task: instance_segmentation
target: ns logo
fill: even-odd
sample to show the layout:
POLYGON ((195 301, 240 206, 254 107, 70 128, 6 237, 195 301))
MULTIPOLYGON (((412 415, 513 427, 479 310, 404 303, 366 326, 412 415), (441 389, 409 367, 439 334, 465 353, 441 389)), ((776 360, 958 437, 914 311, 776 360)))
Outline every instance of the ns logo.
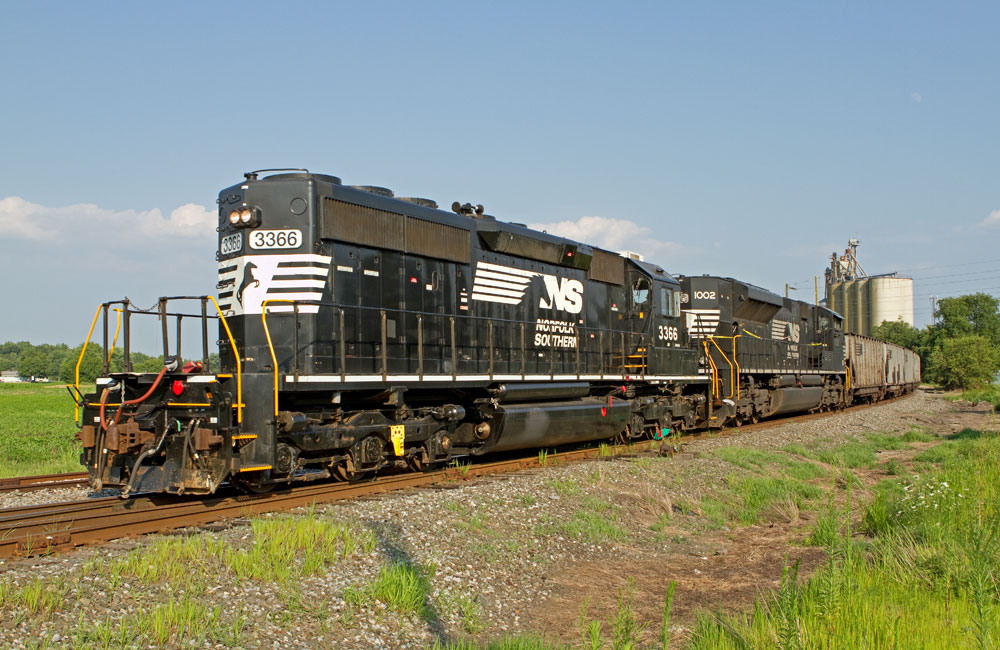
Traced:
POLYGON ((545 309, 554 309, 574 314, 581 313, 583 305, 583 283, 577 279, 561 278, 547 274, 542 276, 547 295, 540 298, 539 307, 545 309))

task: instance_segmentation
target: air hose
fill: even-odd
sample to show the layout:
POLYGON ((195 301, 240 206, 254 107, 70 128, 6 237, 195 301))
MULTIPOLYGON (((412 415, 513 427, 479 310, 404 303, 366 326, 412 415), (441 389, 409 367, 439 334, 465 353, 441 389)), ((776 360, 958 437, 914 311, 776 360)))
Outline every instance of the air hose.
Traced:
MULTIPOLYGON (((124 406, 139 404, 148 398, 155 390, 161 381, 167 370, 165 365, 160 371, 152 384, 145 394, 138 398, 131 400, 124 400, 124 384, 121 388, 122 392, 122 400, 119 406, 114 419, 114 424, 118 424, 124 406)), ((107 426, 105 416, 105 412, 107 396, 110 390, 107 387, 102 395, 100 407, 100 422, 102 430, 106 430, 107 426)))

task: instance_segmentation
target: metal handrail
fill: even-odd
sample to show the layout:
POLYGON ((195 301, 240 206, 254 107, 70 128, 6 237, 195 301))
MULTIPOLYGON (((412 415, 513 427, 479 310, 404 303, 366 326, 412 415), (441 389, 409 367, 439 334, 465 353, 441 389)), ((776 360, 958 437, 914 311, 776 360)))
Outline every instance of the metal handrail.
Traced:
MULTIPOLYGON (((423 321, 425 317, 448 319, 449 343, 452 358, 451 373, 457 379, 457 338, 455 332, 456 319, 475 321, 487 320, 490 330, 487 347, 489 351, 493 346, 492 329, 495 323, 519 324, 521 332, 521 375, 525 374, 525 354, 524 325, 534 322, 513 319, 493 318, 456 314, 447 314, 357 305, 345 305, 338 303, 312 300, 271 299, 263 302, 261 316, 270 355, 273 365, 275 402, 275 415, 278 411, 278 397, 280 383, 277 357, 267 322, 267 304, 280 303, 293 306, 297 324, 300 305, 333 307, 337 309, 340 326, 340 334, 338 344, 342 378, 346 371, 344 353, 344 324, 343 319, 345 308, 378 312, 380 321, 379 340, 381 344, 379 372, 384 378, 388 373, 387 342, 385 322, 387 313, 400 314, 417 317, 418 326, 418 376, 422 378, 424 373, 423 358, 423 321)), ((640 346, 645 344, 646 335, 628 330, 608 330, 600 328, 587 328, 574 325, 580 337, 583 332, 591 330, 599 332, 601 336, 599 357, 603 357, 603 336, 606 331, 620 334, 622 359, 622 377, 628 377, 625 355, 625 335, 640 337, 640 346)), ((490 354, 488 375, 493 379, 494 373, 492 358, 490 354)), ((576 375, 580 375, 580 361, 576 361, 576 375)), ((645 366, 639 376, 646 376, 645 366)), ((603 360, 601 360, 602 368, 601 373, 606 374, 603 369, 603 360)), ((642 357, 649 356, 647 350, 642 357)))
MULTIPOLYGON (((261 319, 269 351, 272 361, 274 379, 273 383, 274 389, 273 410, 276 417, 279 411, 278 406, 279 384, 279 371, 276 356, 270 335, 266 318, 268 303, 295 303, 296 301, 289 299, 270 299, 262 301, 261 319)), ((293 305, 296 309, 297 315, 297 305, 293 305)))
MULTIPOLYGON (((236 364, 237 394, 237 423, 242 421, 242 366, 236 343, 224 314, 213 296, 175 296, 158 298, 158 311, 134 310, 129 308, 131 302, 127 299, 104 302, 97 309, 86 339, 83 345, 75 367, 74 387, 80 396, 80 368, 102 310, 105 314, 104 334, 105 352, 102 356, 103 364, 102 372, 109 372, 111 358, 119 334, 124 324, 124 360, 126 373, 131 371, 130 356, 130 317, 133 313, 158 315, 163 321, 164 353, 168 352, 168 343, 166 339, 166 316, 174 316, 178 318, 178 331, 181 317, 201 318, 203 322, 203 353, 207 361, 207 331, 205 324, 209 318, 218 318, 222 323, 233 351, 236 364), (202 302, 201 314, 190 314, 166 311, 166 303, 172 300, 198 300, 202 302), (118 315, 118 322, 112 345, 108 349, 107 340, 107 311, 110 306, 121 304, 122 308, 114 308, 118 315), (207 315, 206 305, 210 299, 219 316, 207 315)), ((79 401, 74 408, 74 418, 79 424, 79 401)))
MULTIPOLYGON (((91 337, 99 316, 105 305, 104 303, 97 308, 85 342, 82 347, 81 352, 75 367, 75 381, 74 386, 77 392, 77 396, 80 396, 79 385, 79 370, 91 337)), ((74 420, 79 426, 79 402, 75 402, 74 413, 74 420)))
POLYGON ((237 394, 237 423, 242 422, 242 409, 244 405, 242 399, 242 382, 241 361, 235 341, 225 317, 217 302, 213 296, 209 295, 200 297, 203 301, 206 298, 211 301, 216 309, 220 319, 223 325, 232 348, 236 364, 237 394))

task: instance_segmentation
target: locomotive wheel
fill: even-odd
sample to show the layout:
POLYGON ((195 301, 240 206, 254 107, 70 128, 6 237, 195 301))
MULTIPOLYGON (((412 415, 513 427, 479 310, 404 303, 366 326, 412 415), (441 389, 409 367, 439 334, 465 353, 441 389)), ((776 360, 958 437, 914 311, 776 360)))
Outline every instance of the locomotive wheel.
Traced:
POLYGON ((751 424, 757 424, 759 421, 759 415, 755 409, 750 417, 750 420, 749 420, 751 424))

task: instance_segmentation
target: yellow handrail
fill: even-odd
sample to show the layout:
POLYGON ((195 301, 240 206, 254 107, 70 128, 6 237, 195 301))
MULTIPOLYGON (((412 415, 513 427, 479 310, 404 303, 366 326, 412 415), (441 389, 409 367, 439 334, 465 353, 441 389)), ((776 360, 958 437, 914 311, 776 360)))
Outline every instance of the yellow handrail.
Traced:
MULTIPOLYGON (((734 366, 732 361, 727 357, 725 353, 718 345, 715 340, 715 337, 709 336, 708 338, 720 353, 730 366, 730 373, 731 389, 730 394, 726 397, 730 399, 733 398, 733 391, 732 387, 733 381, 733 374, 734 366)), ((734 338, 732 337, 719 337, 722 338, 734 338)))
POLYGON ((222 310, 213 296, 209 295, 207 297, 213 304, 217 312, 227 334, 228 339, 231 345, 236 363, 237 395, 237 422, 240 423, 242 419, 242 412, 243 404, 242 400, 241 369, 241 362, 235 341, 222 310))
MULTIPOLYGON (((77 396, 80 396, 79 385, 79 381, 80 367, 94 329, 102 309, 104 305, 102 304, 97 309, 86 339, 77 362, 75 369, 75 382, 74 386, 77 392, 77 396)), ((79 422, 79 403, 76 403, 74 410, 74 420, 79 422)))
POLYGON ((736 383, 735 384, 735 399, 740 400, 740 369, 737 357, 736 341, 741 335, 736 333, 733 337, 733 362, 735 366, 736 383))
POLYGON ((274 371, 274 415, 278 416, 279 370, 276 357, 266 321, 267 305, 270 303, 295 303, 296 301, 289 299, 270 299, 263 301, 261 317, 264 330, 272 362, 272 366, 274 371))
POLYGON ((110 371, 110 364, 116 345, 118 336, 121 328, 122 318, 122 308, 115 308, 114 311, 118 313, 117 320, 117 325, 110 350, 106 351, 107 356, 106 363, 110 371))
POLYGON ((709 350, 707 341, 703 341, 704 349, 712 371, 712 395, 717 398, 719 397, 717 385, 718 379, 718 369, 712 358, 709 350))
MULTIPOLYGON (((243 404, 242 399, 241 362, 234 338, 222 311, 214 297, 205 295, 212 302, 226 331, 228 339, 232 347, 236 363, 237 393, 237 422, 241 422, 243 404)), ((98 307, 75 368, 75 387, 78 395, 80 394, 79 383, 80 367, 94 329, 104 304, 98 307)), ((119 313, 118 325, 111 348, 113 352, 121 325, 121 315, 123 310, 119 308, 114 309, 119 313)), ((79 404, 75 404, 74 413, 74 420, 79 421, 79 404)), ((110 354, 107 359, 110 365, 110 354)))

